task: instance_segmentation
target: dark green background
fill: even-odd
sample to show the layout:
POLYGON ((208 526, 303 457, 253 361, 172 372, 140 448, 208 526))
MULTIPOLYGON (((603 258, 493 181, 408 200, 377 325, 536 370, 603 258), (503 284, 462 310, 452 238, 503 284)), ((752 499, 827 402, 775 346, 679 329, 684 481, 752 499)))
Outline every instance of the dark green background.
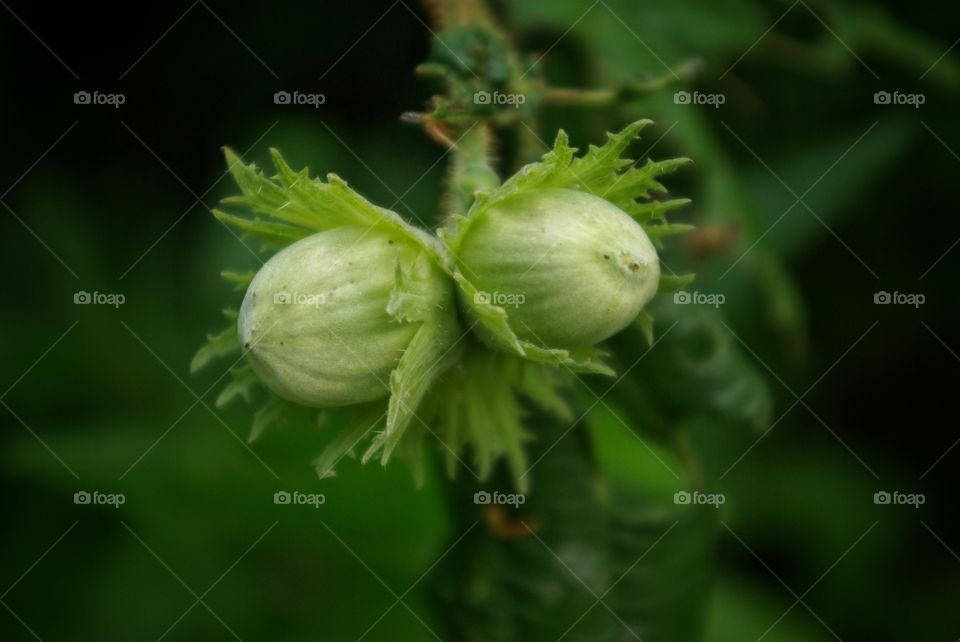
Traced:
MULTIPOLYGON (((431 640, 419 617, 446 640, 460 637, 448 597, 467 584, 472 547, 439 559, 481 513, 472 504, 470 484, 450 484, 434 468, 420 491, 401 464, 384 469, 346 460, 337 479, 318 481, 310 465, 329 433, 292 422, 245 446, 251 411, 242 404, 213 412, 215 370, 191 377, 189 358, 237 295, 217 276, 222 268, 251 269, 255 259, 207 210, 233 190, 219 150, 224 144, 263 164, 270 146, 281 148, 292 165, 341 175, 375 203, 435 221, 444 177, 443 150, 398 115, 421 107, 434 89, 411 72, 429 53, 428 13, 414 3, 169 3, 157 5, 50 5, 9 1, 0 8, 0 109, 3 301, 3 528, 0 627, 2 639, 155 639, 171 627, 166 639, 231 639, 220 619, 242 639, 356 640, 413 584, 408 595, 369 631, 364 640, 431 640), (281 489, 325 493, 323 508, 275 506, 271 495, 281 489), (74 505, 73 494, 82 489, 126 494, 120 509, 74 505), (127 101, 120 109, 72 104, 75 91, 123 92, 127 101), (277 90, 323 92, 322 108, 274 106, 277 90), (121 308, 73 305, 79 290, 125 294, 121 308)), ((635 74, 659 75, 693 57, 704 61, 698 78, 616 109, 548 111, 537 134, 549 142, 561 125, 579 147, 639 116, 658 121, 633 152, 659 158, 688 155, 696 164, 666 183, 695 201, 682 216, 700 225, 729 225, 739 239, 724 253, 703 257, 674 249, 667 263, 699 272, 696 290, 726 294, 727 303, 706 321, 768 385, 776 426, 718 484, 727 497, 716 531, 717 569, 710 581, 705 636, 710 641, 757 640, 800 596, 802 600, 762 638, 769 641, 820 640, 856 640, 956 640, 960 634, 960 528, 956 513, 957 422, 953 415, 960 366, 956 306, 957 240, 959 48, 930 68, 959 38, 957 16, 935 3, 565 1, 502 3, 504 21, 523 49, 550 53, 538 66, 552 82, 574 86, 614 86, 635 74), (725 94, 720 109, 674 105, 671 94, 680 88, 725 94), (922 508, 874 505, 878 490, 925 493, 922 508), (921 308, 873 305, 878 290, 926 294, 921 308), (924 93, 923 107, 874 105, 878 90, 924 93), (722 279, 725 270, 758 238, 757 246, 722 279), (794 200, 791 190, 804 200, 765 234, 794 200)), ((706 468, 723 474, 761 435, 708 410, 691 431, 706 468)), ((678 490, 647 451, 625 445, 619 473, 658 497, 678 490)), ((666 352, 636 373, 634 381, 688 409, 703 401, 700 389, 656 376, 674 367, 666 352)), ((679 572, 636 583, 637 597, 666 594, 692 576, 679 572)), ((593 599, 557 562, 557 587, 593 599)), ((591 430, 623 431, 601 408, 590 417, 591 430)), ((628 364, 643 351, 636 341, 620 340, 617 358, 628 364)), ((491 538, 483 522, 470 532, 468 548, 491 538)), ((506 165, 518 160, 509 135, 501 151, 506 165)), ((520 583, 529 569, 504 566, 520 583)))

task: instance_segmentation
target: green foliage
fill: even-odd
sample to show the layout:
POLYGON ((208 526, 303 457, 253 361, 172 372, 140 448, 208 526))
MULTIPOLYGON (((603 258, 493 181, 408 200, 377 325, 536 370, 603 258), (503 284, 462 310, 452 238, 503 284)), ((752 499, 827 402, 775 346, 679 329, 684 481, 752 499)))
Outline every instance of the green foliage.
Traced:
POLYGON ((648 159, 645 165, 639 167, 635 161, 621 157, 626 149, 652 121, 639 119, 616 134, 608 133, 606 144, 599 146, 591 145, 583 157, 575 157, 577 149, 570 146, 567 134, 562 129, 557 135, 552 149, 544 155, 541 161, 527 165, 493 191, 478 195, 472 207, 465 217, 454 217, 445 231, 445 239, 455 249, 471 223, 481 216, 484 210, 517 194, 536 189, 562 188, 585 191, 610 202, 633 217, 647 228, 654 222, 665 223, 665 212, 689 203, 689 199, 678 199, 653 205, 652 196, 665 193, 666 189, 657 179, 689 163, 690 159, 680 158, 656 162, 648 159))
MULTIPOLYGON (((640 638, 651 641, 696 639, 702 624, 692 614, 701 608, 707 592, 716 516, 701 508, 678 507, 669 503, 673 493, 643 494, 590 469, 576 440, 560 438, 561 425, 546 433, 534 453, 539 458, 533 474, 537 491, 519 511, 508 512, 509 530, 495 529, 493 534, 473 532, 457 561, 464 570, 449 578, 446 593, 456 614, 456 636, 468 640, 615 640, 640 638)), ((475 508, 461 511, 461 520, 490 519, 494 509, 480 506, 488 514, 478 516, 475 508)), ((633 458, 634 476, 645 460, 633 458)))
POLYGON ((570 386, 569 377, 559 371, 509 355, 497 353, 471 340, 457 364, 443 375, 425 403, 421 421, 432 426, 433 435, 439 442, 447 473, 451 478, 462 475, 465 467, 467 477, 474 476, 481 482, 489 480, 495 471, 495 466, 502 458, 506 460, 512 486, 523 492, 529 491, 527 444, 532 435, 527 424, 527 405, 531 404, 559 421, 570 421, 574 411, 561 393, 570 386))
POLYGON ((245 218, 214 209, 214 216, 244 233, 259 238, 267 249, 275 250, 317 232, 345 226, 355 226, 367 230, 384 230, 398 234, 419 244, 421 248, 439 261, 437 243, 429 234, 407 223, 396 213, 373 205, 352 189, 336 174, 327 174, 327 182, 310 177, 308 167, 296 172, 286 163, 278 150, 272 149, 271 154, 277 173, 271 180, 253 164, 245 165, 230 148, 225 148, 225 155, 230 171, 242 194, 224 199, 225 204, 245 206, 254 214, 254 218, 245 218))
POLYGON ((208 335, 207 341, 197 352, 191 361, 190 368, 192 372, 197 372, 213 361, 232 355, 240 351, 240 345, 234 316, 234 322, 229 325, 218 333, 208 335))
POLYGON ((467 24, 442 31, 431 43, 429 64, 441 67, 452 77, 463 83, 471 83, 478 79, 482 86, 493 89, 501 88, 510 80, 512 68, 509 62, 509 51, 501 36, 489 26, 477 24, 467 24))
POLYGON ((506 346, 518 355, 533 362, 567 368, 574 372, 592 373, 613 376, 615 372, 602 362, 603 351, 596 349, 586 349, 574 350, 545 348, 532 342, 519 339, 510 325, 507 312, 503 307, 490 303, 483 302, 476 287, 461 272, 454 272, 454 278, 462 291, 462 299, 478 320, 477 333, 488 338, 493 344, 506 346))

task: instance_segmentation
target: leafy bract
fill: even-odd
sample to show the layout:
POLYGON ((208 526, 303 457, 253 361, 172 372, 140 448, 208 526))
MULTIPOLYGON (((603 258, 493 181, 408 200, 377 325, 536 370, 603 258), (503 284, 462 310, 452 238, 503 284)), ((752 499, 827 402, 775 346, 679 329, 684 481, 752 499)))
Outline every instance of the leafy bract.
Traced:
POLYGON ((408 238, 439 261, 440 253, 436 239, 428 233, 408 223, 395 212, 373 205, 335 174, 328 174, 326 182, 310 176, 308 167, 295 172, 276 149, 271 149, 272 159, 277 172, 273 178, 269 178, 254 164, 245 164, 230 148, 225 148, 225 155, 231 173, 242 193, 222 200, 226 205, 239 205, 250 209, 252 217, 241 216, 214 209, 215 217, 244 234, 258 238, 263 242, 266 249, 278 249, 317 232, 348 226, 372 230, 376 229, 397 233, 408 238))
MULTIPOLYGON (((626 149, 652 121, 640 120, 629 125, 617 134, 608 133, 608 141, 602 146, 591 145, 583 156, 577 157, 565 131, 559 130, 552 149, 539 161, 525 166, 496 189, 476 194, 472 205, 465 215, 453 215, 439 235, 454 257, 472 226, 492 207, 516 195, 530 191, 556 188, 583 191, 608 201, 636 220, 656 245, 663 237, 688 231, 693 226, 667 223, 667 212, 689 203, 689 198, 658 200, 666 191, 659 178, 690 162, 686 157, 655 162, 649 159, 643 164, 621 157, 626 149)), ((455 269, 453 276, 460 288, 462 303, 479 322, 481 335, 489 341, 519 356, 541 363, 568 367, 571 371, 613 375, 614 371, 600 361, 601 353, 595 349, 575 351, 542 346, 520 339, 511 324, 507 310, 480 297, 469 275, 455 269)), ((663 276, 660 281, 661 289, 675 289, 689 282, 693 275, 663 276)), ((652 328, 646 318, 642 321, 652 328)))
MULTIPOLYGON (((241 193, 223 200, 225 204, 245 207, 250 213, 242 215, 215 210, 213 215, 242 234, 261 240, 264 250, 277 250, 313 234, 344 227, 358 227, 366 233, 384 233, 392 242, 407 243, 418 251, 399 254, 394 267, 395 283, 384 310, 396 323, 418 325, 414 338, 389 376, 390 401, 375 402, 348 420, 354 427, 332 441, 316 463, 321 477, 332 474, 334 464, 365 438, 372 441, 364 460, 378 453, 385 465, 416 417, 417 408, 439 373, 457 358, 456 342, 461 330, 453 307, 452 288, 437 287, 445 277, 443 249, 436 237, 406 222, 398 214, 370 203, 333 173, 324 181, 310 176, 307 168, 295 172, 276 150, 271 150, 276 176, 268 177, 253 164, 245 164, 229 149, 225 150, 226 161, 241 193), (370 414, 386 415, 385 429, 376 434, 370 414)), ((210 337, 191 362, 194 372, 221 358, 236 358, 224 375, 231 378, 216 400, 221 407, 240 397, 249 402, 254 396, 267 398, 264 404, 255 414, 250 440, 258 438, 267 427, 282 420, 297 405, 284 401, 263 387, 245 359, 238 339, 236 310, 228 312, 229 326, 210 337)), ((248 287, 255 274, 224 272, 223 277, 241 291, 248 287)), ((324 413, 323 409, 307 409, 321 419, 324 413)))

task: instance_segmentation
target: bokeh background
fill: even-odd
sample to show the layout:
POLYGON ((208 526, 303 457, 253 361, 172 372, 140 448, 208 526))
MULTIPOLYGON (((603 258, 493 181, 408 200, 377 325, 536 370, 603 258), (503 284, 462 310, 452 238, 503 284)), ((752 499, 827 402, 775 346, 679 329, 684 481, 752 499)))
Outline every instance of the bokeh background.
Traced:
MULTIPOLYGON (((599 475, 630 491, 621 522, 644 542, 624 552, 619 590, 566 635, 570 639, 704 640, 957 640, 960 636, 960 524, 956 515, 957 424, 953 404, 960 368, 956 297, 960 63, 956 14, 938 3, 572 0, 496 3, 504 25, 547 83, 574 87, 617 87, 637 78, 664 79, 663 89, 610 108, 551 107, 528 126, 548 142, 562 125, 581 148, 639 116, 655 119, 633 156, 688 156, 696 162, 666 183, 694 201, 681 215, 703 231, 666 252, 668 266, 699 273, 692 290, 725 296, 718 308, 658 301, 658 328, 680 322, 545 460, 528 505, 542 535, 496 533, 473 503, 470 479, 448 482, 435 465, 419 490, 403 465, 363 467, 348 459, 336 478, 319 481, 309 463, 335 428, 290 421, 248 446, 249 407, 213 408, 219 371, 190 375, 190 357, 237 295, 218 276, 223 268, 254 269, 251 249, 208 214, 233 189, 219 149, 226 144, 261 165, 278 146, 293 166, 337 172, 372 201, 435 222, 445 173, 444 150, 399 115, 422 107, 436 87, 411 72, 431 52, 430 12, 416 2, 73 4, 56 6, 5 0, 0 3, 0 141, 3 302, 2 458, 3 512, 0 636, 6 640, 264 639, 301 640, 556 639, 605 592, 592 564, 599 541, 579 481, 599 475), (727 500, 721 508, 665 534, 672 494, 691 485, 673 472, 687 455, 727 500), (280 90, 324 93, 320 108, 273 104, 280 90), (323 507, 275 505, 279 490, 325 494, 323 507), (78 491, 124 494, 122 507, 76 505, 78 491), (123 94, 122 106, 74 104, 77 91, 123 94), (676 104, 677 90, 725 96, 722 106, 676 104), (587 472, 570 453, 590 433, 598 468, 587 472), (79 291, 124 295, 121 306, 74 304, 79 291), (875 504, 879 491, 924 495, 922 506, 875 504), (877 292, 925 295, 920 306, 875 304, 877 292), (876 104, 879 91, 923 96, 923 105, 876 104), (564 536, 550 531, 554 512, 579 525, 564 536), (672 74, 697 59, 697 73, 672 74)), ((613 342, 621 367, 633 363, 645 350, 635 332, 613 342)), ((500 153, 507 172, 524 160, 516 134, 506 131, 500 153)), ((532 417, 535 454, 551 446, 555 433, 532 417)), ((570 396, 590 407, 591 393, 582 384, 570 396)))

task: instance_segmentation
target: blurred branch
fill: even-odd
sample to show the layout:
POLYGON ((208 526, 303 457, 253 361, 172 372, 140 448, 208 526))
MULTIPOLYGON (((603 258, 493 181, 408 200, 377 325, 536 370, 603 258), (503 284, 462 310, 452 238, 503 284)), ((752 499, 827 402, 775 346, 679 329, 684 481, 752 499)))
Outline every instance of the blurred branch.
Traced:
POLYGON ((648 96, 678 83, 688 81, 696 77, 704 67, 701 59, 691 59, 681 64, 671 73, 652 78, 637 79, 615 89, 587 89, 548 87, 543 91, 543 101, 548 103, 586 107, 603 107, 648 96))
POLYGON ((482 0, 424 0, 424 5, 430 15, 434 27, 439 30, 445 30, 472 24, 493 25, 493 20, 491 14, 482 0))

